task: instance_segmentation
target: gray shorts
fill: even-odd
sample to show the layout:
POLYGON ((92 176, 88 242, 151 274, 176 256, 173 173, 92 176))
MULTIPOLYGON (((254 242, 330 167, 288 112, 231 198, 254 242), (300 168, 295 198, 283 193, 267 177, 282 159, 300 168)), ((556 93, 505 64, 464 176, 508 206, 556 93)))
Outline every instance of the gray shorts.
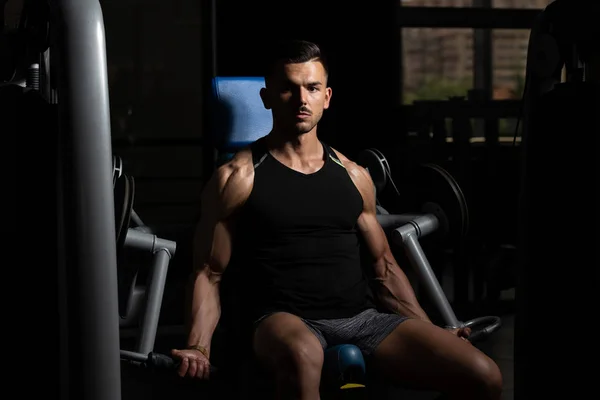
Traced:
MULTIPOLYGON (((334 319, 323 319, 319 320, 301 319, 315 335, 325 350, 329 346, 333 346, 341 344, 351 344, 355 345, 362 351, 365 356, 371 355, 382 341, 401 323, 409 318, 395 314, 382 313, 372 308, 364 311, 350 318, 334 319)), ((261 321, 269 315, 265 315, 256 322, 257 323, 261 321)))
POLYGON ((395 314, 382 313, 374 309, 368 309, 351 318, 318 320, 302 319, 307 326, 317 337, 325 350, 329 346, 341 344, 351 344, 355 345, 367 356, 373 353, 381 342, 402 322, 408 318, 395 314))

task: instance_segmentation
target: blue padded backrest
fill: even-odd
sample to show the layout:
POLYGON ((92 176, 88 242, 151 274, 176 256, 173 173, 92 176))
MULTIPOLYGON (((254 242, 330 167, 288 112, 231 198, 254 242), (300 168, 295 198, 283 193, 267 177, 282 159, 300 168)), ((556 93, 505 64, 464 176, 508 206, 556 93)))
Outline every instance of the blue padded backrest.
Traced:
POLYGON ((260 89, 266 85, 263 77, 215 77, 212 82, 213 102, 213 111, 211 117, 211 134, 214 145, 220 154, 232 153, 244 147, 269 133, 272 127, 272 115, 270 110, 265 109, 260 96, 260 89))

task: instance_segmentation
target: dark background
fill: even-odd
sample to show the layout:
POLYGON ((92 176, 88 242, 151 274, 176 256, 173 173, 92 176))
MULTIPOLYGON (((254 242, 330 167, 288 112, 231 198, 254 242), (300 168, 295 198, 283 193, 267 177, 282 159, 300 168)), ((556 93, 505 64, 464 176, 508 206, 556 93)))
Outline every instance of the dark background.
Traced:
MULTIPOLYGON (((210 1, 106 0, 100 2, 104 13, 110 91, 113 153, 123 157, 126 173, 136 179, 135 211, 161 236, 178 241, 178 252, 171 264, 164 300, 157 348, 165 350, 182 343, 183 284, 191 269, 191 236, 199 211, 202 186, 211 171, 205 143, 209 110, 206 102, 212 76, 256 76, 262 74, 260 60, 274 40, 284 37, 312 40, 323 46, 331 66, 332 107, 326 113, 319 131, 321 138, 353 159, 363 148, 376 147, 388 157, 395 180, 400 183, 414 165, 427 161, 439 162, 452 172, 467 196, 471 220, 470 232, 460 244, 452 243, 428 249, 433 265, 457 314, 466 319, 481 315, 502 315, 504 323, 502 330, 482 348, 499 363, 505 378, 504 399, 536 399, 534 385, 521 384, 521 396, 516 396, 515 324, 518 265, 518 206, 522 152, 519 130, 513 143, 512 131, 498 133, 493 120, 519 120, 522 108, 520 92, 508 100, 496 98, 492 77, 496 68, 491 33, 500 30, 528 31, 541 9, 534 1, 496 2, 482 0, 446 2, 429 1, 412 8, 398 1, 344 2, 334 1, 249 1, 219 0, 216 9, 210 1), (469 88, 430 99, 444 103, 439 107, 407 102, 407 62, 403 48, 408 28, 441 30, 458 29, 473 31, 473 63, 469 88), (441 121, 450 128, 441 145, 432 139, 431 125, 441 121), (478 102, 449 107, 451 95, 478 98, 478 102), (486 118, 464 117, 464 108, 481 109, 486 118)), ((570 318, 568 306, 554 321, 551 310, 539 311, 543 318, 521 313, 540 324, 523 323, 540 338, 548 337, 555 342, 578 340, 578 329, 595 331, 595 327, 579 320, 569 325, 577 332, 564 335, 544 334, 570 318)), ((531 334, 524 343, 537 351, 521 369, 525 381, 537 370, 572 368, 552 360, 552 351, 543 354, 531 334)), ((548 297, 547 303, 538 299, 536 306, 552 308, 555 302, 572 300, 578 288, 572 286, 558 295, 560 278, 555 276, 542 290, 529 285, 527 291, 548 297)), ((559 140, 551 144, 556 158, 576 163, 578 148, 568 147, 572 152, 562 154, 559 140)), ((12 26, 19 13, 19 1, 10 1, 5 9, 7 25, 12 26)), ((133 345, 134 330, 122 330, 122 348, 133 345)), ((553 274, 552 257, 546 257, 547 267, 534 265, 541 274, 553 274)), ((141 375, 131 381, 148 387, 148 378, 141 375)), ((149 262, 129 254, 131 264, 149 262)), ((388 196, 386 206, 394 209, 394 196, 388 196)), ((561 242, 549 241, 547 247, 561 246, 561 242)), ((162 386, 165 398, 172 386, 162 386)), ((136 398, 130 391, 124 399, 136 398)), ((597 259, 589 263, 597 269, 597 259)))

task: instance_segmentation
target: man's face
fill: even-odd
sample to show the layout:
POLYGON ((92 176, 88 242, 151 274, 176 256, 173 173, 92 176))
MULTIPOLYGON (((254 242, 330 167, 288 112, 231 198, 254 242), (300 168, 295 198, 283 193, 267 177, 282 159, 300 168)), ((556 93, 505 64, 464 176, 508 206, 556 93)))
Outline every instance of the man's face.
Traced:
POLYGON ((273 75, 269 81, 269 86, 260 93, 266 108, 272 110, 274 120, 278 129, 299 135, 310 132, 315 127, 322 117, 323 111, 329 107, 332 89, 327 87, 327 79, 324 67, 319 61, 310 61, 303 63, 282 65, 273 75))

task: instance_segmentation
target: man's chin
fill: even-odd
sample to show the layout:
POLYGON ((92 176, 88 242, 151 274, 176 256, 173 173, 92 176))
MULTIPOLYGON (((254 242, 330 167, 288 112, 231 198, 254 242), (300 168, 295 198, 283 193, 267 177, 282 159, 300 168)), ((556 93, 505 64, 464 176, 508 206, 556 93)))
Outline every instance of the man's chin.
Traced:
POLYGON ((312 130, 314 126, 312 124, 304 123, 306 122, 301 122, 296 124, 295 125, 295 130, 296 134, 301 135, 308 133, 312 130))

